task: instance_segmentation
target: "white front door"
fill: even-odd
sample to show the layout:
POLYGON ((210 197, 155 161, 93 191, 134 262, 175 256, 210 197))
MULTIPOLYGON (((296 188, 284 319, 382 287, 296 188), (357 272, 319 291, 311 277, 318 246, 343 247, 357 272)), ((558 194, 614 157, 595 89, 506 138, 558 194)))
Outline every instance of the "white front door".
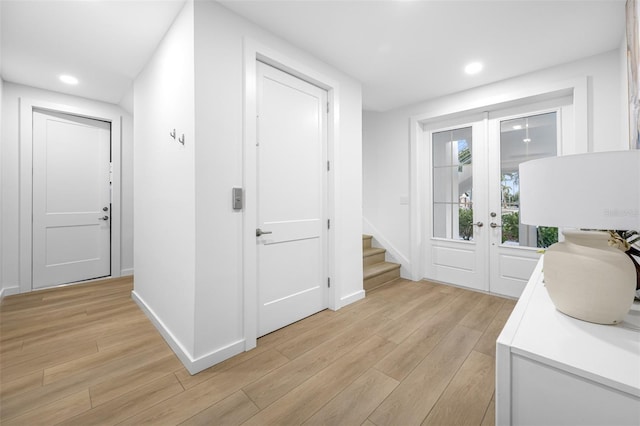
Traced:
MULTIPOLYGON (((426 221, 423 260, 425 278, 513 297, 519 297, 540 256, 540 251, 558 240, 558 229, 523 225, 519 220, 519 190, 518 167, 521 162, 561 154, 563 137, 561 116, 563 111, 570 115, 571 105, 530 112, 515 114, 503 111, 484 114, 484 118, 472 120, 452 126, 441 123, 425 125, 425 160, 430 170, 426 221)), ((535 111, 534 107, 529 107, 526 111, 535 111)))
POLYGON ((327 164, 326 159, 327 94, 324 90, 258 61, 257 67, 258 111, 257 160, 257 186, 258 206, 256 230, 258 287, 258 337, 271 332, 326 308, 327 300, 326 242, 327 238, 326 201, 327 164))
POLYGON ((110 146, 111 140, 110 123, 53 112, 33 111, 33 246, 33 289, 102 277, 110 275, 110 220, 111 216, 110 193, 110 146))
POLYGON ((489 145, 489 197, 489 236, 490 240, 489 253, 490 262, 489 290, 494 293, 515 297, 520 296, 536 265, 543 249, 558 241, 558 229, 525 225, 519 221, 519 164, 529 160, 559 155, 562 151, 561 146, 561 108, 549 111, 531 114, 501 117, 490 120, 490 140, 494 141, 489 145))
POLYGON ((486 250, 488 232, 484 225, 481 212, 487 208, 486 193, 486 183, 482 180, 486 173, 486 119, 449 127, 438 127, 427 131, 429 143, 426 152, 426 160, 430 167, 430 220, 424 225, 429 234, 424 255, 425 277, 433 280, 488 291, 486 250))

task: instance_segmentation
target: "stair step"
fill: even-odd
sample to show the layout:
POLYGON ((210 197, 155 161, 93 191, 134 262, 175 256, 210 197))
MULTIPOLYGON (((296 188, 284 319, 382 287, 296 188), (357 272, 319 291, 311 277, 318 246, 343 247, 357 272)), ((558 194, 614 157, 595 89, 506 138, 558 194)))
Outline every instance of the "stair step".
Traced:
POLYGON ((371 290, 400 277, 400 264, 385 261, 385 256, 386 250, 383 248, 372 247, 372 235, 363 234, 363 286, 365 291, 371 290))
POLYGON ((366 266, 386 261, 385 258, 386 249, 382 248, 371 247, 369 248, 363 248, 363 266, 366 266))
POLYGON ((363 234, 362 236, 363 240, 363 249, 372 247, 372 238, 374 238, 370 235, 363 234))
POLYGON ((395 279, 400 277, 400 269, 401 265, 389 262, 381 262, 372 265, 364 266, 364 279, 363 286, 365 290, 370 290, 395 279))
POLYGON ((375 264, 364 267, 364 271, 363 277, 365 280, 385 273, 389 271, 395 270, 399 270, 401 265, 396 263, 388 262, 380 262, 375 264))

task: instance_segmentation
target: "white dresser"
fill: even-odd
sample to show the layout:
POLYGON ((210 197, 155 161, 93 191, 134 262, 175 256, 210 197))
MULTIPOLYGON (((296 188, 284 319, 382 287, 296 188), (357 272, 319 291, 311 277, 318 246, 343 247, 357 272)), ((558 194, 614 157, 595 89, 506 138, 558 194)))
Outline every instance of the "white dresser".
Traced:
POLYGON ((497 340, 496 355, 496 424, 501 425, 640 425, 640 305, 636 302, 624 322, 615 326, 593 324, 569 317, 556 310, 544 286, 541 259, 514 310, 497 340))

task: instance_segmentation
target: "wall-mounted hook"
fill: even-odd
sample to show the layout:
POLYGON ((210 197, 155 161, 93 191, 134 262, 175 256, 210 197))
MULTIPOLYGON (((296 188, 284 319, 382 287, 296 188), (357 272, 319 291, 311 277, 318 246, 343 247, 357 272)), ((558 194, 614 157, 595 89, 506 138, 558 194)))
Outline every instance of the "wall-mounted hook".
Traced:
POLYGON ((176 138, 176 131, 174 128, 172 132, 170 132, 170 136, 174 139, 176 138))
POLYGON ((182 144, 184 145, 185 141, 185 138, 183 133, 179 139, 178 137, 178 141, 182 144))

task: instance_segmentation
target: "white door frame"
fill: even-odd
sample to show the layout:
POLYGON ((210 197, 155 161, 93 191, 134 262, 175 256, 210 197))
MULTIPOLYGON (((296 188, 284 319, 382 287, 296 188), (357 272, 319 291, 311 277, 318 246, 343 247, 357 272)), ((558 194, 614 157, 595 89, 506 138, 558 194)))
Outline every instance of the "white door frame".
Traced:
POLYGON ((431 171, 424 166, 426 159, 426 143, 423 129, 424 123, 435 121, 442 121, 505 108, 519 104, 533 102, 560 96, 572 95, 574 108, 573 127, 576 141, 584 141, 580 148, 576 146, 573 153, 578 153, 591 151, 593 146, 588 129, 588 77, 582 77, 559 82, 546 84, 540 87, 528 88, 520 92, 492 98, 474 98, 466 103, 443 107, 430 112, 410 117, 410 240, 411 266, 410 275, 412 280, 419 281, 425 276, 422 263, 425 233, 422 225, 424 216, 430 209, 425 195, 429 189, 426 185, 431 181, 426 177, 431 171))
POLYGON ((76 107, 44 101, 25 98, 19 98, 19 123, 20 128, 19 141, 20 148, 19 197, 19 292, 23 293, 32 291, 32 192, 33 119, 33 110, 50 111, 110 122, 111 128, 112 185, 111 190, 111 277, 118 277, 122 274, 120 270, 121 260, 121 144, 121 116, 114 113, 96 108, 76 107))
MULTIPOLYGON (((339 103, 339 87, 338 83, 310 66, 302 64, 271 48, 248 38, 244 38, 244 91, 243 178, 244 198, 243 217, 242 270, 244 295, 243 312, 245 351, 256 347, 257 341, 258 302, 257 295, 257 249, 255 233, 257 218, 257 204, 256 171, 257 161, 255 148, 257 133, 256 119, 257 103, 256 81, 257 77, 256 63, 258 60, 306 81, 327 91, 328 95, 329 110, 327 124, 327 160, 333 165, 339 146, 337 139, 339 123, 339 114, 336 107, 339 103)), ((331 221, 335 216, 335 206, 334 195, 335 191, 334 166, 328 174, 327 189, 327 218, 331 221)), ((332 228, 327 234, 327 269, 329 277, 335 276, 334 269, 337 260, 332 228)), ((328 308, 335 310, 340 306, 338 286, 335 279, 328 291, 328 308)))

